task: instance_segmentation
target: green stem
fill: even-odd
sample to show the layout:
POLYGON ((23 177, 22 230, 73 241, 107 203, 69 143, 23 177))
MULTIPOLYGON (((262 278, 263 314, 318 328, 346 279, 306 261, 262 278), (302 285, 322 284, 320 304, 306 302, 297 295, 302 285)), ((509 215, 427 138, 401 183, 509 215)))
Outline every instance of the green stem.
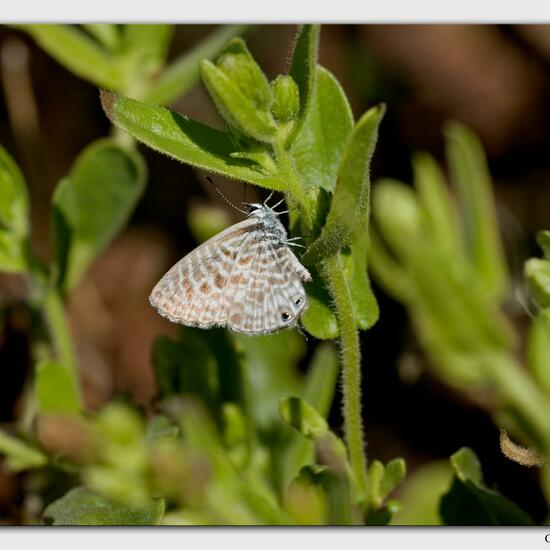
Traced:
POLYGON ((51 288, 45 292, 43 303, 44 313, 57 356, 61 364, 67 371, 71 379, 72 384, 80 406, 82 407, 77 363, 73 347, 72 339, 65 313, 63 301, 57 289, 51 288))
POLYGON ((345 277, 342 259, 339 253, 324 260, 322 265, 323 275, 327 282, 335 306, 340 332, 342 373, 343 409, 345 436, 352 470, 362 492, 367 497, 369 483, 367 469, 367 461, 364 449, 361 402, 361 369, 359 337, 349 288, 345 277))

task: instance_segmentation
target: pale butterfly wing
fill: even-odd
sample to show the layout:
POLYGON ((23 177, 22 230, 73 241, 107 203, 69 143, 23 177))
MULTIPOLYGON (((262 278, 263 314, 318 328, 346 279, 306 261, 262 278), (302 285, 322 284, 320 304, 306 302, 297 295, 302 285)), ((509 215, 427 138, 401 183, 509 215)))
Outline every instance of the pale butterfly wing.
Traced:
POLYGON ((208 327, 225 325, 224 291, 234 265, 235 258, 244 240, 250 237, 252 228, 258 225, 256 220, 249 218, 228 228, 199 246, 174 265, 162 278, 153 289, 149 298, 151 305, 155 307, 160 314, 173 322, 194 326, 208 327))
POLYGON ((284 328, 295 326, 301 314, 307 306, 307 298, 302 282, 311 280, 309 273, 299 262, 287 245, 266 238, 245 240, 235 260, 235 266, 229 279, 225 294, 225 301, 228 314, 227 321, 228 326, 236 331, 251 334, 265 334, 284 328))

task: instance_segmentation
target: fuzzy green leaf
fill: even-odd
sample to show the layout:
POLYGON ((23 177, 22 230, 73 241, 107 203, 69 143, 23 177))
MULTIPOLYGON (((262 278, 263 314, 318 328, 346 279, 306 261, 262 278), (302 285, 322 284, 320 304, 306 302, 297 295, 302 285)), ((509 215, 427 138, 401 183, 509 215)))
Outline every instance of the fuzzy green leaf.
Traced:
POLYGON ((346 278, 348 282, 354 310, 354 315, 359 329, 366 330, 373 326, 379 318, 379 307, 371 287, 367 269, 367 259, 369 243, 368 235, 365 232, 351 247, 349 253, 344 255, 344 263, 346 270, 346 278))
POLYGON ((353 116, 345 94, 336 78, 327 70, 317 65, 316 74, 316 85, 306 119, 303 123, 301 130, 291 147, 291 153, 300 178, 304 186, 313 189, 322 188, 331 192, 335 189, 341 156, 353 126, 353 116))
POLYGON ((173 33, 173 26, 165 24, 128 24, 123 27, 122 39, 122 43, 125 50, 139 56, 142 63, 153 64, 158 67, 163 64, 167 56, 170 43, 173 33))
MULTIPOLYGON (((259 141, 270 143, 275 139, 277 128, 269 112, 258 109, 258 104, 245 94, 239 84, 236 75, 228 76, 227 71, 223 70, 208 60, 202 60, 200 68, 201 78, 220 113, 229 126, 233 127, 243 134, 259 141)), ((245 72, 249 74, 253 71, 246 71, 246 68, 238 68, 236 72, 245 72)), ((246 90, 251 93, 252 84, 247 83, 246 90)), ((266 79, 265 83, 269 94, 266 79)))
POLYGON ((530 293, 532 297, 539 307, 545 308, 550 306, 550 261, 545 259, 531 258, 525 264, 524 269, 524 273, 530 293))
POLYGON ((170 63, 149 86, 143 96, 144 102, 162 105, 168 104, 190 91, 197 83, 199 79, 199 64, 201 60, 214 58, 228 40, 247 31, 248 25, 229 25, 222 26, 198 44, 192 49, 170 63))
POLYGON ((288 397, 280 400, 279 409, 279 413, 286 422, 304 436, 309 439, 315 440, 320 438, 327 434, 329 430, 328 425, 324 418, 310 405, 305 401, 296 397, 288 397))
POLYGON ((53 213, 55 248, 58 272, 58 285, 66 292, 75 286, 89 265, 105 248, 127 221, 144 190, 146 169, 143 159, 138 152, 123 148, 110 139, 103 139, 91 144, 79 155, 72 168, 70 174, 59 183, 53 198, 53 213))
POLYGON ((111 500, 94 493, 83 487, 78 487, 71 490, 59 499, 50 504, 43 513, 44 522, 48 525, 84 526, 134 526, 157 525, 161 523, 164 512, 164 503, 162 499, 154 500, 149 506, 137 508, 111 500))
POLYGON ((73 73, 89 81, 98 86, 120 91, 125 84, 126 76, 124 63, 106 51, 95 41, 89 36, 73 25, 33 24, 28 24, 17 26, 30 34, 33 38, 45 51, 73 73))
POLYGON ((445 525, 533 525, 532 519, 513 502, 497 492, 489 489, 483 485, 481 467, 477 457, 469 448, 462 448, 451 456, 451 464, 455 473, 455 477, 450 489, 441 499, 440 513, 445 525))
POLYGON ((23 271, 26 267, 25 248, 28 235, 28 198, 24 178, 15 162, 5 149, 0 146, 0 271, 15 272, 23 271))
POLYGON ((376 144, 379 126, 385 111, 385 106, 382 105, 368 110, 357 123, 344 149, 340 162, 337 181, 327 219, 319 237, 309 248, 304 261, 316 263, 321 259, 334 254, 340 250, 356 241, 358 237, 367 230, 370 211, 370 163, 376 144))
POLYGON ((498 300, 503 299, 507 292, 508 282, 508 273, 502 243, 500 238, 497 215, 491 188, 491 181, 483 148, 477 136, 466 127, 456 122, 451 122, 446 125, 447 155, 453 183, 457 186, 465 222, 466 240, 473 264, 488 295, 498 300))
POLYGON ((39 413, 70 414, 78 413, 80 410, 80 397, 76 394, 72 374, 65 368, 58 363, 50 360, 44 360, 37 365, 36 372, 35 390, 38 410, 39 413))
POLYGON ((26 443, 22 440, 13 436, 9 435, 3 431, 0 431, 0 455, 5 457, 7 466, 13 471, 16 472, 43 466, 47 463, 47 458, 42 452, 26 443))
POLYGON ((406 474, 406 462, 401 458, 396 458, 387 463, 385 467, 384 474, 379 487, 379 495, 383 502, 389 494, 402 482, 406 474))
POLYGON ((307 117, 312 104, 316 82, 318 49, 320 29, 320 25, 301 25, 294 46, 289 73, 299 87, 300 105, 299 116, 295 125, 289 142, 293 141, 294 137, 298 135, 307 117))
POLYGON ((313 280, 305 285, 308 297, 309 306, 302 315, 301 322, 304 328, 313 336, 320 339, 333 339, 337 337, 339 333, 337 320, 330 306, 331 302, 330 296, 320 276, 311 268, 313 280))
POLYGON ((159 106, 151 105, 103 91, 101 95, 102 104, 106 114, 114 124, 127 132, 133 137, 154 149, 171 157, 201 169, 212 171, 230 178, 241 180, 274 190, 284 190, 284 183, 274 175, 268 174, 258 166, 250 161, 234 158, 230 155, 237 149, 229 133, 216 130, 191 119, 159 106))

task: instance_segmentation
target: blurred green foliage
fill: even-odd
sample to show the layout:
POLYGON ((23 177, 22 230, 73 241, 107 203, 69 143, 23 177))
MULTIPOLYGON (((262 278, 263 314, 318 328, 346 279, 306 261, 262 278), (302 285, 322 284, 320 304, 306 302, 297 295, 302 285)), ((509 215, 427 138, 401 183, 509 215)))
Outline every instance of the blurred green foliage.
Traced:
MULTIPOLYGON (((448 164, 455 195, 447 189, 441 167, 426 153, 414 157, 415 190, 398 181, 378 181, 373 194, 374 229, 370 227, 371 192, 370 167, 385 106, 374 106, 355 122, 346 96, 335 76, 317 63, 319 26, 306 24, 298 30, 288 72, 269 81, 240 37, 245 27, 222 27, 185 56, 166 64, 172 29, 167 25, 87 25, 80 27, 64 25, 21 25, 47 52, 74 73, 103 88, 101 104, 118 132, 85 148, 56 189, 52 203, 54 258, 50 266, 39 260, 28 243, 28 204, 23 176, 9 154, 0 147, 0 270, 25 274, 30 286, 28 305, 36 311, 50 337, 47 345, 34 345, 34 391, 25 396, 36 427, 22 424, 0 433, 0 449, 10 469, 32 474, 54 469, 74 488, 44 508, 43 522, 56 525, 266 525, 429 523, 531 524, 531 519, 508 499, 484 485, 478 459, 470 448, 457 451, 447 464, 433 463, 407 480, 404 459, 366 461, 361 417, 359 329, 369 329, 379 316, 366 265, 390 294, 404 303, 438 377, 460 389, 489 389, 499 397, 494 421, 528 444, 550 455, 550 381, 548 363, 550 344, 550 231, 541 232, 539 241, 546 257, 527 261, 524 274, 537 314, 530 327, 526 350, 528 373, 517 363, 519 337, 502 310, 509 293, 509 281, 483 149, 473 133, 456 122, 446 128, 448 164), (321 340, 340 339, 340 357, 328 341, 317 345, 304 374, 305 346, 302 335, 291 331, 251 338, 221 330, 181 329, 177 338, 157 337, 151 358, 159 392, 149 415, 127 403, 112 401, 94 414, 84 411, 73 343, 66 318, 65 301, 92 263, 126 224, 144 189, 147 169, 134 140, 193 166, 284 193, 290 206, 290 234, 306 237, 307 251, 301 258, 315 276, 307 288, 310 306, 302 319, 305 330, 321 340), (162 107, 195 86, 200 76, 227 127, 217 130, 162 107), (340 370, 342 375, 344 437, 331 430, 327 420, 340 370), (52 441, 46 436, 53 431, 73 439, 52 441), (400 502, 392 497, 405 479, 400 502)), ((189 223, 198 240, 205 240, 227 222, 222 214, 205 209, 189 212, 189 223)))

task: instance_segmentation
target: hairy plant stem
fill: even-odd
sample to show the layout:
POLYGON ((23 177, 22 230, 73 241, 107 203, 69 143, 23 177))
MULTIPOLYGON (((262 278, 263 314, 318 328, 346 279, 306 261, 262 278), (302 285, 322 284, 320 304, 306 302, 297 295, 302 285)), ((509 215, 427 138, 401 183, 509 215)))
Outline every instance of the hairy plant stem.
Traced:
POLYGON ((344 268, 340 252, 323 260, 322 265, 322 272, 327 284, 335 306, 340 333, 344 427, 351 468, 361 491, 366 498, 368 494, 369 482, 367 468, 367 460, 364 448, 364 441, 362 421, 361 394, 361 369, 359 335, 356 327, 355 316, 349 288, 344 273, 344 268))

